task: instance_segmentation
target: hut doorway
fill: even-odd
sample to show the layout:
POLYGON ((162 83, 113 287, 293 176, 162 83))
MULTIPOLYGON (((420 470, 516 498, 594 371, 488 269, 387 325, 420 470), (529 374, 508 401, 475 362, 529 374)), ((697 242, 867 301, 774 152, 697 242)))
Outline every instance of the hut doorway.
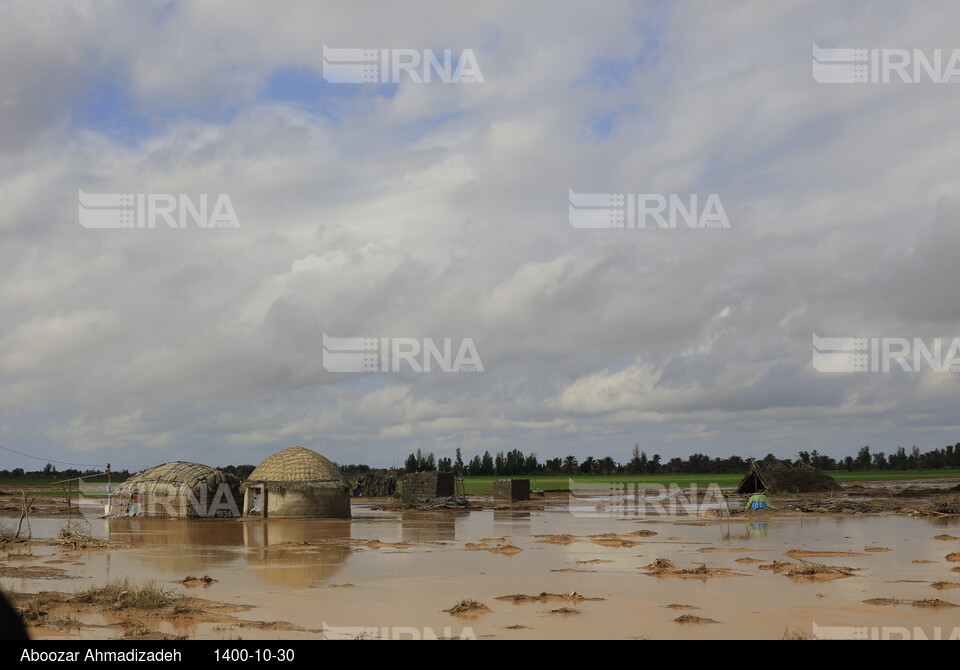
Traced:
POLYGON ((267 494, 266 487, 262 486, 251 486, 248 490, 246 495, 247 505, 246 516, 255 516, 266 517, 267 503, 267 494))
POLYGON ((752 494, 761 492, 766 490, 767 488, 756 469, 752 469, 745 477, 738 488, 737 492, 743 494, 752 494))

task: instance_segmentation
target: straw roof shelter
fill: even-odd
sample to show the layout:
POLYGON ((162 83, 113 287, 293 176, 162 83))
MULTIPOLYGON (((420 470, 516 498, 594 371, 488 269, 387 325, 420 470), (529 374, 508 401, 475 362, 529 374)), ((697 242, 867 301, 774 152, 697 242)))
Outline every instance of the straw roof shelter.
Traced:
POLYGON ((272 455, 265 459, 252 473, 243 485, 244 495, 244 512, 245 516, 280 517, 350 517, 350 495, 349 484, 337 466, 317 452, 298 446, 294 446, 272 455))
POLYGON ((840 485, 831 477, 822 471, 808 464, 798 461, 792 465, 778 461, 769 466, 763 466, 753 461, 750 469, 738 486, 737 493, 742 494, 750 494, 762 491, 773 493, 790 493, 823 492, 841 489, 840 485))
POLYGON ((111 495, 106 512, 108 516, 134 516, 188 518, 223 517, 239 516, 240 478, 208 466, 192 462, 176 461, 155 466, 136 473, 118 486, 116 493, 111 495))

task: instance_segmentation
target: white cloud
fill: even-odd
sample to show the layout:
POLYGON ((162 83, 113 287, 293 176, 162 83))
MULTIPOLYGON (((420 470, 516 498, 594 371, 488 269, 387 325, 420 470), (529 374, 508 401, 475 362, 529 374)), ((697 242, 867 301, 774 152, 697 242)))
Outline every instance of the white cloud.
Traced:
POLYGON ((212 462, 256 462, 269 451, 298 442, 348 460, 390 463, 412 448, 523 449, 545 456, 595 453, 624 458, 638 440, 670 453, 792 452, 813 442, 846 453, 852 444, 890 440, 938 446, 955 424, 957 377, 949 375, 823 376, 810 369, 810 334, 960 337, 957 295, 953 291, 957 178, 952 169, 960 136, 953 128, 950 85, 824 86, 811 80, 810 44, 951 48, 958 9, 949 3, 927 5, 924 12, 865 12, 807 3, 561 6, 551 3, 491 3, 471 8, 469 21, 449 2, 382 6, 376 19, 350 4, 291 3, 281 15, 255 3, 157 3, 9 4, 0 11, 0 70, 7 90, 0 110, 0 419, 7 440, 105 455, 130 444, 156 448, 150 452, 124 451, 133 468, 184 455, 212 462), (270 76, 281 69, 320 72, 322 42, 339 47, 474 49, 487 83, 476 85, 401 85, 390 95, 320 85, 292 100, 268 99, 270 76), (473 338, 487 372, 481 374, 344 378, 322 370, 321 333, 337 336, 473 338), (229 193, 241 222, 241 230, 90 231, 77 225, 77 188, 92 192, 229 193), (720 193, 730 230, 577 230, 567 224, 566 199, 569 188, 579 192, 720 193))

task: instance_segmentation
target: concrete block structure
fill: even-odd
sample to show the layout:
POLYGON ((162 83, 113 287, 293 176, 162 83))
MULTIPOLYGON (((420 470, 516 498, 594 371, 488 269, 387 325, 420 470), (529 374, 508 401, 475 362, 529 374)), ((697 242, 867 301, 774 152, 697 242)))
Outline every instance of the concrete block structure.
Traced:
POLYGON ((513 502, 530 500, 530 479, 501 479, 494 482, 493 492, 495 502, 513 502))
POLYGON ((432 471, 432 472, 409 473, 404 475, 401 495, 403 502, 415 502, 423 500, 455 496, 455 481, 453 473, 432 471))

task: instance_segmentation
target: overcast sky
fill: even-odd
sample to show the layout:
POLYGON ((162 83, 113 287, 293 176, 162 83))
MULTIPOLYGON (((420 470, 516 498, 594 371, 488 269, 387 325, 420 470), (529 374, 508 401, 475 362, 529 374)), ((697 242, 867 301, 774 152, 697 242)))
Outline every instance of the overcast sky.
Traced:
MULTIPOLYGON (((823 373, 812 367, 811 335, 943 339, 960 338, 960 170, 960 83, 827 84, 812 76, 812 46, 942 51, 944 64, 960 44, 958 3, 799 2, 393 3, 236 2, 97 2, 3 2, 0 15, 0 446, 61 461, 135 469, 170 460, 250 464, 293 444, 312 448, 339 462, 391 466, 416 447, 443 456, 518 448, 542 457, 608 455, 625 462, 634 443, 667 459, 692 453, 792 456, 802 448, 843 456, 866 444, 879 451, 917 444, 924 450, 960 441, 960 374, 947 372, 823 373), (240 228, 89 229, 77 221, 79 192, 229 196, 240 228), (483 372, 330 372, 323 367, 323 334, 336 337, 415 338, 473 340, 483 372), (583 229, 570 224, 569 193, 718 195, 730 227, 583 229), (449 50, 454 64, 469 50, 484 81, 418 83, 402 73, 396 83, 332 83, 324 80, 323 44, 335 48, 449 50)), ((42 468, 43 462, 0 451, 0 468, 42 468)))

